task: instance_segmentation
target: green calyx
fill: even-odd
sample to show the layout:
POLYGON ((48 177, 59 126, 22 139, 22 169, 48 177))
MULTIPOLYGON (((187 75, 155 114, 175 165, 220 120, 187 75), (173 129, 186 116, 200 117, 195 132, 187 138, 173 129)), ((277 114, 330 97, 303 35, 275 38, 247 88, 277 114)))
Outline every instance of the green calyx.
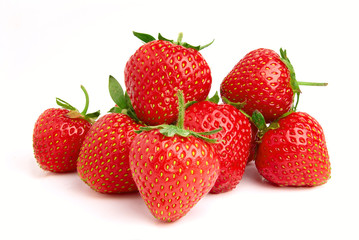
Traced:
POLYGON ((266 132, 270 130, 279 128, 278 120, 272 122, 268 125, 265 120, 264 116, 257 110, 255 110, 250 118, 252 122, 258 129, 258 136, 260 140, 266 132))
POLYGON ((217 90, 213 96, 209 98, 209 97, 205 98, 207 99, 205 100, 213 103, 218 104, 220 99, 218 92, 217 90))
POLYGON ((279 120, 288 116, 294 112, 294 111, 291 110, 287 112, 282 115, 277 119, 269 124, 267 124, 263 115, 257 110, 255 110, 252 115, 250 119, 253 124, 258 128, 258 136, 260 140, 267 131, 277 129, 281 126, 278 124, 279 120))
POLYGON ((67 102, 59 98, 56 98, 56 103, 63 108, 64 108, 70 111, 67 113, 67 117, 72 118, 79 118, 84 119, 88 121, 92 124, 93 124, 100 114, 100 111, 97 111, 93 113, 87 113, 87 112, 89 105, 89 96, 87 91, 84 86, 81 85, 81 88, 85 95, 86 101, 85 106, 82 112, 80 113, 77 109, 67 102))
MULTIPOLYGON (((182 42, 183 37, 183 33, 181 32, 178 37, 177 40, 178 41, 171 40, 164 37, 159 33, 158 36, 158 40, 159 40, 167 41, 172 43, 178 45, 188 48, 191 48, 196 50, 199 51, 211 45, 214 41, 215 40, 211 40, 213 41, 205 45, 201 46, 202 45, 194 46, 185 42, 182 42)), ((146 43, 156 40, 157 40, 157 39, 150 35, 149 34, 141 33, 133 31, 134 36, 135 36, 141 40, 146 43)))
POLYGON ((114 77, 110 75, 109 78, 109 92, 112 99, 115 102, 116 106, 112 108, 111 108, 109 112, 126 114, 127 115, 133 119, 138 122, 140 122, 133 108, 132 104, 128 95, 127 92, 124 92, 123 89, 120 84, 114 77))
POLYGON ((218 139, 213 139, 206 137, 204 136, 206 136, 217 133, 222 130, 222 127, 219 128, 211 131, 205 132, 195 132, 184 128, 184 124, 185 106, 183 93, 180 89, 177 93, 178 99, 178 105, 179 105, 178 109, 179 111, 177 123, 176 125, 171 125, 165 124, 154 126, 148 126, 142 127, 137 131, 134 132, 139 133, 140 133, 144 131, 150 131, 155 129, 159 129, 159 132, 164 135, 168 137, 173 137, 174 135, 178 135, 184 137, 194 136, 203 140, 210 143, 216 143, 218 139))
POLYGON ((246 112, 241 109, 245 106, 246 102, 232 102, 227 98, 223 96, 222 95, 222 99, 224 103, 232 106, 236 108, 252 122, 252 117, 246 113, 246 112))
POLYGON ((246 104, 246 102, 233 102, 231 101, 227 98, 223 96, 222 95, 222 99, 225 104, 231 105, 233 106, 239 110, 241 110, 246 104))
POLYGON ((300 85, 309 86, 326 86, 329 84, 327 83, 307 82, 301 82, 296 80, 296 76, 293 65, 291 63, 288 57, 287 56, 287 51, 280 48, 280 52, 281 60, 286 66, 290 72, 290 82, 294 95, 296 95, 296 100, 291 109, 291 111, 296 111, 299 101, 300 93, 301 95, 300 85))

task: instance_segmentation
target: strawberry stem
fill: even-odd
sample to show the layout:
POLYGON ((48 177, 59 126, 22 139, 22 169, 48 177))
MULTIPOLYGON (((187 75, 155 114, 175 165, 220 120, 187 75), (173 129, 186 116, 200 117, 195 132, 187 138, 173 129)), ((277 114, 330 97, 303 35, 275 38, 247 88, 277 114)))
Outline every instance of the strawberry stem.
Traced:
POLYGON ((177 39, 177 43, 176 41, 175 44, 180 45, 182 45, 183 34, 184 33, 180 32, 177 39))
POLYGON ((179 110, 178 117, 177 124, 176 124, 178 128, 183 129, 184 129, 184 120, 185 108, 183 92, 184 91, 180 90, 177 92, 178 98, 178 112, 179 110))
POLYGON ((327 83, 310 82, 304 82, 298 81, 298 85, 309 86, 326 86, 329 84, 327 83))
POLYGON ((293 92, 296 96, 296 101, 294 105, 291 110, 295 112, 297 108, 298 105, 301 92, 299 85, 312 86, 326 86, 329 84, 327 83, 305 82, 300 82, 296 80, 296 76, 295 73, 294 68, 289 59, 287 56, 287 52, 281 48, 280 49, 280 53, 282 62, 286 65, 290 73, 290 82, 293 92))
POLYGON ((85 116, 88 110, 89 104, 89 96, 87 91, 83 85, 81 85, 81 88, 85 95, 86 101, 85 106, 82 112, 81 111, 81 115, 85 116))
POLYGON ((67 113, 67 117, 72 118, 80 118, 84 119, 88 121, 92 124, 98 118, 100 114, 100 111, 98 111, 91 113, 87 114, 87 112, 89 105, 89 96, 87 91, 83 85, 81 85, 81 88, 85 95, 86 101, 85 106, 82 112, 81 113, 74 107, 67 102, 59 98, 56 98, 56 103, 63 108, 64 108, 70 111, 67 113))

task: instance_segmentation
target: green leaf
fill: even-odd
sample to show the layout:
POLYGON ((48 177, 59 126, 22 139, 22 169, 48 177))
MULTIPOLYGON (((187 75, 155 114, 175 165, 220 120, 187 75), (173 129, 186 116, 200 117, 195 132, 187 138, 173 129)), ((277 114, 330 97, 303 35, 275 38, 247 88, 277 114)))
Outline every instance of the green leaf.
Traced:
POLYGON ((181 44, 183 47, 187 48, 191 48, 196 50, 199 51, 201 47, 200 45, 196 46, 194 46, 185 42, 181 44))
POLYGON ((84 118, 90 122, 92 125, 100 115, 100 110, 97 111, 92 113, 90 113, 86 114, 84 118))
POLYGON ((71 110, 77 110, 76 108, 71 105, 67 102, 59 98, 56 98, 56 103, 60 106, 66 109, 71 110))
POLYGON ((209 143, 218 143, 217 140, 218 139, 212 139, 204 136, 198 133, 194 132, 192 132, 192 134, 193 136, 203 140, 209 143))
POLYGON ((112 113, 121 113, 121 109, 119 107, 115 106, 116 107, 113 107, 107 112, 112 113))
POLYGON ((233 106, 239 110, 240 110, 248 103, 246 102, 232 102, 228 99, 226 97, 222 96, 222 99, 225 104, 231 105, 233 106))
POLYGON ((218 91, 216 91, 216 93, 210 98, 206 97, 208 98, 206 100, 213 103, 218 104, 220 99, 218 93, 218 91))
POLYGON ((196 103, 198 102, 196 101, 190 101, 186 103, 184 107, 184 109, 186 109, 196 103))
POLYGON ((172 125, 168 125, 168 126, 159 130, 160 133, 168 137, 172 137, 176 134, 177 134, 176 128, 177 130, 178 128, 176 126, 172 125))
POLYGON ((224 129, 221 127, 220 127, 218 128, 217 129, 205 132, 197 132, 197 134, 204 135, 211 135, 219 132, 224 129))
POLYGON ((213 45, 214 39, 209 43, 205 45, 201 46, 200 46, 198 51, 199 51, 211 45, 212 43, 213 45))
POLYGON ((146 131, 151 131, 157 129, 163 129, 161 128, 168 126, 165 124, 161 125, 153 126, 144 126, 139 128, 139 130, 135 130, 134 132, 138 134, 143 132, 146 131))
POLYGON ((159 40, 167 41, 172 43, 175 41, 171 40, 168 40, 170 39, 164 38, 159 32, 158 37, 159 40))
POLYGON ((82 115, 86 115, 89 105, 89 96, 87 91, 83 85, 81 85, 81 88, 83 92, 85 95, 86 103, 85 101, 85 106, 82 112, 81 113, 82 115))
POLYGON ((125 94, 125 99, 127 111, 127 115, 129 116, 136 121, 140 123, 141 122, 137 116, 134 109, 130 99, 126 91, 125 94))
POLYGON ((255 110, 252 115, 252 120, 255 125, 259 130, 264 131, 267 129, 266 122, 264 116, 257 110, 255 110))
POLYGON ((184 129, 179 128, 175 125, 166 125, 166 126, 160 129, 159 132, 164 135, 168 137, 173 137, 174 135, 178 135, 183 137, 187 137, 191 135, 193 135, 191 131, 184 129))
POLYGON ((86 118, 97 119, 100 115, 100 110, 97 111, 92 113, 89 113, 85 115, 86 118))
POLYGON ((126 108, 126 101, 125 97, 124 92, 120 84, 114 77, 110 75, 109 78, 109 89, 110 95, 112 99, 117 105, 119 108, 124 109, 126 108))
POLYGON ((146 43, 156 40, 153 36, 149 35, 150 34, 141 33, 133 31, 134 36, 135 36, 141 40, 146 43))
POLYGON ((213 39, 211 42, 205 45, 201 46, 202 45, 194 46, 185 42, 180 44, 181 45, 187 48, 191 48, 196 50, 199 51, 211 45, 214 41, 213 39))
POLYGON ((267 126, 267 131, 270 130, 278 129, 280 126, 278 122, 276 121, 273 122, 272 121, 268 127, 267 126))

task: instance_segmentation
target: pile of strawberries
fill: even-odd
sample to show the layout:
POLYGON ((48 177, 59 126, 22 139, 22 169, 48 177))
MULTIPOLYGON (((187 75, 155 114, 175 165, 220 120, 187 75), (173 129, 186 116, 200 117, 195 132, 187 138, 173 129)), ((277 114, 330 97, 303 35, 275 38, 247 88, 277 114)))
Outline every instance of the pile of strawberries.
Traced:
POLYGON ((86 104, 82 113, 63 100, 57 98, 57 103, 63 108, 51 108, 42 113, 36 122, 33 134, 33 143, 35 158, 42 169, 54 172, 77 171, 80 178, 93 190, 106 194, 138 191, 152 214, 162 221, 175 221, 182 217, 208 193, 218 194, 233 190, 240 182, 248 162, 254 160, 259 173, 270 183, 280 186, 316 186, 326 183, 330 177, 331 169, 323 130, 318 122, 305 112, 296 112, 300 93, 300 85, 327 85, 319 83, 297 82, 295 73, 285 51, 281 49, 280 55, 269 49, 261 48, 250 52, 241 59, 221 83, 219 96, 208 97, 211 88, 212 80, 210 68, 199 51, 211 44, 196 47, 182 41, 182 33, 176 41, 166 39, 160 33, 157 40, 150 35, 133 32, 144 43, 129 59, 125 68, 125 79, 126 91, 124 91, 116 79, 109 76, 109 92, 116 105, 109 112, 99 118, 100 112, 87 114, 89 98, 86 89, 81 86, 86 98, 86 104))

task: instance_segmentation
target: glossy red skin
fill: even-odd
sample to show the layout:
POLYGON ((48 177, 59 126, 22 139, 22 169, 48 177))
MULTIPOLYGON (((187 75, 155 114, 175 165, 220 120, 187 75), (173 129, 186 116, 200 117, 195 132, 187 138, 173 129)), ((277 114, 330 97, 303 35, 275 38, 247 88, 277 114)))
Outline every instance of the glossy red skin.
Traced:
POLYGON ((248 118, 233 106, 225 104, 217 104, 207 101, 202 101, 192 105, 186 110, 184 123, 185 127, 196 132, 202 132, 214 130, 222 127, 223 129, 218 133, 210 135, 209 138, 217 139, 218 143, 212 144, 219 158, 220 166, 220 174, 215 184, 211 190, 211 193, 220 193, 227 192, 235 188, 242 178, 248 159, 252 135, 251 127, 248 118))
POLYGON ((231 71, 224 79, 221 84, 220 91, 222 97, 224 97, 233 102, 244 102, 246 103, 242 109, 244 111, 251 116, 254 110, 259 110, 263 115, 267 122, 271 122, 275 120, 280 116, 289 111, 293 103, 293 91, 290 82, 290 73, 288 69, 280 59, 279 55, 272 50, 261 48, 248 53, 245 57, 239 61, 231 71))
POLYGON ((260 174, 271 183, 281 186, 308 186, 308 187, 320 185, 326 183, 330 177, 331 171, 331 167, 323 129, 318 122, 307 113, 295 112, 286 117, 279 120, 279 129, 271 130, 265 133, 259 145, 256 161, 256 166, 260 174))
POLYGON ((136 137, 131 145, 130 158, 130 165, 133 176, 140 193, 146 204, 153 216, 163 221, 170 222, 176 221, 188 213, 191 208, 211 190, 218 176, 219 170, 219 164, 217 156, 211 145, 195 137, 181 137, 177 135, 173 137, 167 137, 163 135, 157 130, 148 132, 143 132, 136 137))
POLYGON ((103 116, 97 120, 89 131, 84 141, 79 155, 77 169, 80 178, 92 189, 101 193, 120 193, 138 191, 130 170, 128 157, 130 145, 137 134, 133 131, 138 129, 143 125, 138 124, 127 115, 118 113, 110 113, 103 116))
POLYGON ((76 170, 76 162, 81 146, 86 134, 92 125, 87 120, 76 118, 70 118, 65 115, 69 112, 69 110, 56 108, 51 108, 43 112, 36 121, 33 133, 33 146, 35 158, 42 169, 53 172, 70 172, 76 170))
POLYGON ((211 87, 212 79, 210 69, 207 63, 201 54, 196 50, 173 44, 167 41, 156 40, 145 44, 141 47, 131 56, 126 65, 125 70, 125 82, 126 88, 134 109, 139 119, 148 125, 156 125, 165 123, 169 124, 177 120, 178 110, 178 102, 176 94, 178 90, 182 90, 184 95, 185 102, 192 101, 201 101, 206 99, 211 87))

